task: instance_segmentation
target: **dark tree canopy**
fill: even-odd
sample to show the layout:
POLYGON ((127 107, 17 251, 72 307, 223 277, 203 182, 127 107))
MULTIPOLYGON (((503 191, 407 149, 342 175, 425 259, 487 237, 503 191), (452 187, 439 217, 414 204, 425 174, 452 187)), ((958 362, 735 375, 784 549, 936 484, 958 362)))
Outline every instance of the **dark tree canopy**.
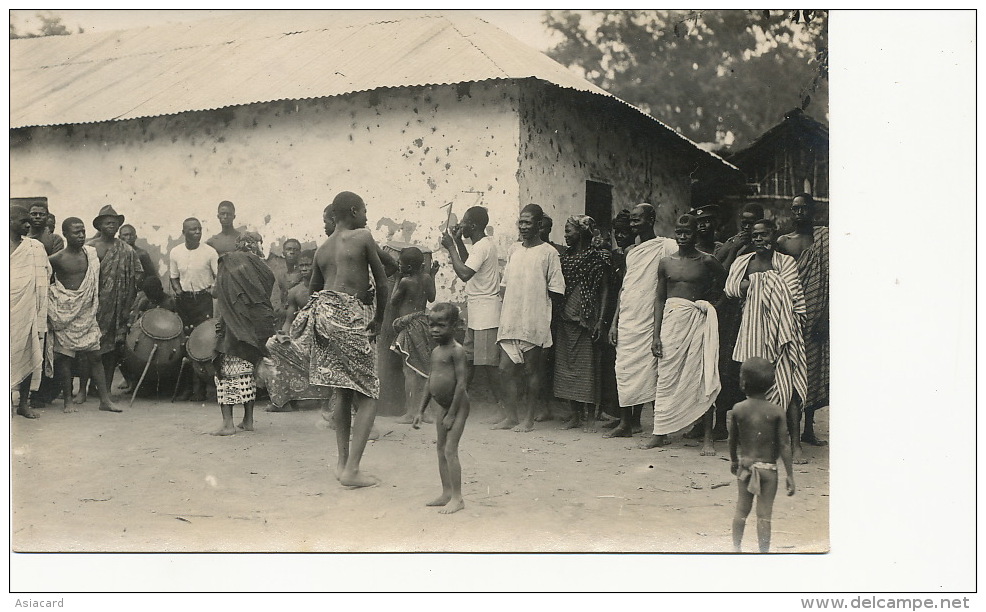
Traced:
POLYGON ((547 53, 565 66, 577 68, 590 81, 647 112, 695 141, 739 149, 782 120, 785 112, 800 107, 820 122, 827 123, 828 105, 827 61, 827 15, 826 11, 670 10, 598 10, 594 11, 545 11, 544 24, 565 38, 547 53))
MULTIPOLYGON (((73 33, 64 24, 60 16, 48 13, 39 12, 35 16, 40 20, 41 24, 36 32, 26 32, 22 33, 18 32, 16 27, 13 22, 9 23, 9 39, 29 38, 69 35, 73 33)), ((82 33, 84 28, 78 27, 78 33, 82 33)))

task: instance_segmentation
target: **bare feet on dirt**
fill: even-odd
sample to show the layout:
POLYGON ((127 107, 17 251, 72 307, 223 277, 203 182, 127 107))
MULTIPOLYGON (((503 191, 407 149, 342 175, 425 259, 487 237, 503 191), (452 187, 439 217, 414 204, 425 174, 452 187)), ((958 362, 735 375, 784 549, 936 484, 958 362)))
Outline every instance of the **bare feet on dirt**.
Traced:
POLYGON ((371 476, 358 472, 348 472, 344 471, 340 474, 339 481, 342 485, 355 488, 370 487, 379 484, 379 480, 371 476))
POLYGON ((435 499, 427 503, 426 502, 426 506, 444 506, 450 502, 451 498, 451 494, 443 494, 435 499))
POLYGON ((495 430, 505 430, 512 429, 518 425, 518 421, 517 421, 509 417, 493 425, 490 429, 495 430))
POLYGON ((618 426, 606 433, 601 437, 605 438, 630 437, 633 435, 630 427, 623 425, 616 425, 618 426))
POLYGON ((464 509, 465 505, 463 499, 461 497, 450 500, 446 506, 439 511, 440 514, 451 514, 463 509, 464 509))
POLYGON ((652 435, 643 443, 640 446, 641 449, 650 449, 664 446, 668 444, 669 442, 666 435, 652 435))

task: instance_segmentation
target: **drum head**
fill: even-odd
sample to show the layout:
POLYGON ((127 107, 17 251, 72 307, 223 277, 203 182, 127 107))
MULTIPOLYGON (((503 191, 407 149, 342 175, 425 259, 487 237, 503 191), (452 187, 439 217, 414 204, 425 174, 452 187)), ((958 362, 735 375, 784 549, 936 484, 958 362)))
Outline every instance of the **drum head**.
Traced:
POLYGON ((167 340, 178 337, 182 332, 183 327, 180 317, 175 313, 162 308, 155 308, 145 312, 138 323, 142 331, 149 337, 156 340, 167 340))
POLYGON ((192 360, 201 362, 206 361, 210 361, 215 357, 217 344, 216 323, 214 319, 208 319, 195 327, 188 339, 186 346, 186 352, 192 360))

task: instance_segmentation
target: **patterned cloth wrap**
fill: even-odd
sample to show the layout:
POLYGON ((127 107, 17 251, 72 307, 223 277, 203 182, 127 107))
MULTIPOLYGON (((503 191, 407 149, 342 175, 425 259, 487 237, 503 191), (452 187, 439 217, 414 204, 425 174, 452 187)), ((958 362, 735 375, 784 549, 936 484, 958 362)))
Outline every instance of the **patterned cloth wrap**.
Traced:
MULTIPOLYGON (((126 338, 129 315, 138 291, 138 285, 144 274, 138 255, 130 245, 118 238, 114 238, 112 244, 100 261, 99 289, 97 318, 101 335, 99 353, 106 353, 114 350, 117 344, 123 343, 126 338)), ((87 244, 92 245, 99 237, 90 240, 87 244)))
POLYGON ((374 317, 374 307, 363 303, 353 295, 331 290, 323 290, 313 294, 307 305, 300 310, 291 327, 291 338, 301 345, 310 346, 309 383, 315 385, 351 389, 373 399, 379 399, 379 381, 376 370, 376 356, 367 333, 367 327, 374 317))
POLYGON ((215 379, 217 394, 217 402, 221 405, 230 405, 243 404, 254 401, 256 397, 256 382, 253 364, 241 358, 227 354, 221 354, 218 359, 219 365, 215 379))
MULTIPOLYGON (((613 268, 612 254, 608 249, 590 248, 580 253, 570 249, 560 256, 561 265, 566 287, 566 300, 573 291, 578 291, 581 305, 580 321, 583 327, 591 330, 595 324, 599 314, 602 285, 605 273, 613 268)), ((591 216, 577 215, 569 218, 566 224, 572 224, 591 235, 595 229, 595 223, 591 216)))
POLYGON ((393 321, 393 325, 397 335, 390 349, 402 356, 405 365, 418 375, 426 379, 429 377, 431 352, 437 344, 431 338, 426 311, 419 311, 399 317, 393 321))
POLYGON ((84 278, 76 290, 68 290, 56 277, 53 284, 49 286, 49 299, 48 316, 55 352, 72 357, 78 352, 94 351, 100 349, 100 332, 97 322, 99 273, 100 265, 95 248, 88 246, 82 246, 87 258, 88 267, 84 278))

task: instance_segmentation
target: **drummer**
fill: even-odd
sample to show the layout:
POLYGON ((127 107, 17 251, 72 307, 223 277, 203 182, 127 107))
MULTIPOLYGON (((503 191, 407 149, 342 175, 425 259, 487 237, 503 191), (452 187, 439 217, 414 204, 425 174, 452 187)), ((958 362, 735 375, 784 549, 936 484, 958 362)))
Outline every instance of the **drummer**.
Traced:
POLYGON ((129 317, 128 328, 131 328, 145 311, 155 308, 162 308, 173 312, 177 312, 176 302, 174 297, 164 291, 162 282, 158 276, 146 276, 142 284, 141 289, 136 298, 129 317))
MULTIPOLYGON (((159 277, 151 273, 151 275, 145 276, 142 282, 140 291, 136 297, 129 316, 127 326, 128 332, 146 311, 156 308, 161 308, 176 313, 176 306, 174 297, 164 292, 163 285, 159 277)), ((127 394, 133 390, 134 381, 129 378, 127 370, 121 369, 125 380, 124 384, 118 388, 127 394)))
MULTIPOLYGON (((171 287, 175 295, 176 310, 186 328, 193 327, 213 316, 213 302, 212 293, 218 269, 218 252, 207 244, 201 244, 202 228, 200 221, 194 217, 184 220, 182 232, 185 242, 172 249, 169 255, 169 273, 171 287)), ((193 371, 191 389, 185 389, 178 398, 180 400, 205 401, 206 379, 193 371)))

